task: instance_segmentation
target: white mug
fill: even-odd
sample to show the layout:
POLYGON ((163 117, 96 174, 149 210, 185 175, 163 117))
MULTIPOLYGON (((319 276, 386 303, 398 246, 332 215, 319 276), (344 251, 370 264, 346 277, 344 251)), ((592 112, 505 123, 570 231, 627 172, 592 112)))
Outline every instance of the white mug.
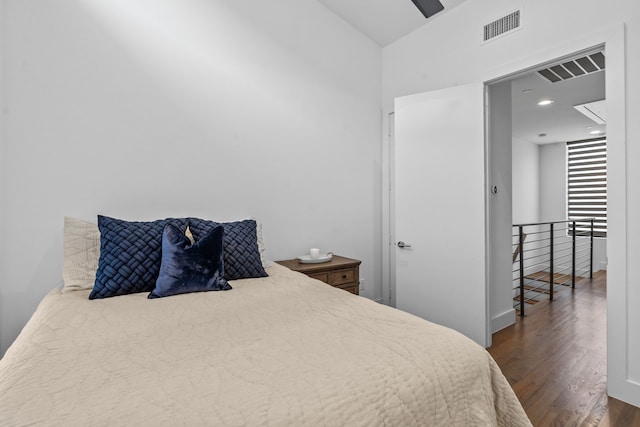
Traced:
POLYGON ((320 251, 319 248, 312 248, 309 250, 310 254, 310 258, 313 259, 318 259, 320 255, 320 251))

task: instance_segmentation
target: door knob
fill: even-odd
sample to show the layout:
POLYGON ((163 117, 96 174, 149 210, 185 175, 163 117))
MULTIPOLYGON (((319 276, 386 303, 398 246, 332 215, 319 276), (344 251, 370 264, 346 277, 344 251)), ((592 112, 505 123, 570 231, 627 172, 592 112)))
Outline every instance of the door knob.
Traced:
POLYGON ((402 249, 403 248, 410 248, 411 246, 411 245, 404 243, 406 242, 401 241, 400 240, 397 244, 398 247, 402 249))

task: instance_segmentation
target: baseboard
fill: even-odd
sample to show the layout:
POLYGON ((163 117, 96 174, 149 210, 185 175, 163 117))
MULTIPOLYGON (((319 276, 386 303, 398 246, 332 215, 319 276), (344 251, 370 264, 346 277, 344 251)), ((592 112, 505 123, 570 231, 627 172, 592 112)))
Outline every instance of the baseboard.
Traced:
POLYGON ((491 328, 493 334, 515 323, 516 319, 515 317, 516 315, 515 309, 513 308, 509 310, 496 316, 491 319, 491 328))

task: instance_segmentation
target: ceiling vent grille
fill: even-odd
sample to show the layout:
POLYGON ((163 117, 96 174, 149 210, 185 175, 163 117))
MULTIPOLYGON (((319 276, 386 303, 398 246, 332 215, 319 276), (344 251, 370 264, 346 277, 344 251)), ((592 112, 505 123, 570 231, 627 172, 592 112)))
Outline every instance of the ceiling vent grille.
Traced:
POLYGON ((538 74, 549 82, 554 83, 601 71, 605 69, 605 57, 603 52, 597 52, 592 54, 549 67, 538 71, 538 74))
POLYGON ((496 37, 500 36, 517 29, 521 26, 521 11, 517 9, 517 11, 496 20, 484 26, 484 37, 483 41, 486 42, 496 37))

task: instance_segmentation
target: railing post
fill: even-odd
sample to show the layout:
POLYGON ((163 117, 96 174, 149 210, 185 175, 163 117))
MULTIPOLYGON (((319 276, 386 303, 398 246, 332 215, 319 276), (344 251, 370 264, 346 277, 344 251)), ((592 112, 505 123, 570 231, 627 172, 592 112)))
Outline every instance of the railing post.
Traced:
POLYGON ((549 272, 550 278, 549 282, 550 286, 549 290, 550 290, 549 298, 552 302, 554 298, 554 224, 550 222, 550 263, 549 272))
POLYGON ((576 222, 575 219, 572 223, 573 236, 572 243, 572 289, 575 289, 575 278, 576 256, 576 222))
POLYGON ((524 238, 523 227, 521 224, 519 227, 519 235, 520 255, 520 259, 519 263, 520 269, 520 316, 523 317, 525 316, 525 311, 524 288, 524 258, 523 260, 524 248, 523 246, 524 242, 524 238))
POLYGON ((593 279, 593 263, 594 241, 594 220, 593 217, 590 221, 590 272, 589 270, 590 276, 589 274, 590 279, 593 279))

